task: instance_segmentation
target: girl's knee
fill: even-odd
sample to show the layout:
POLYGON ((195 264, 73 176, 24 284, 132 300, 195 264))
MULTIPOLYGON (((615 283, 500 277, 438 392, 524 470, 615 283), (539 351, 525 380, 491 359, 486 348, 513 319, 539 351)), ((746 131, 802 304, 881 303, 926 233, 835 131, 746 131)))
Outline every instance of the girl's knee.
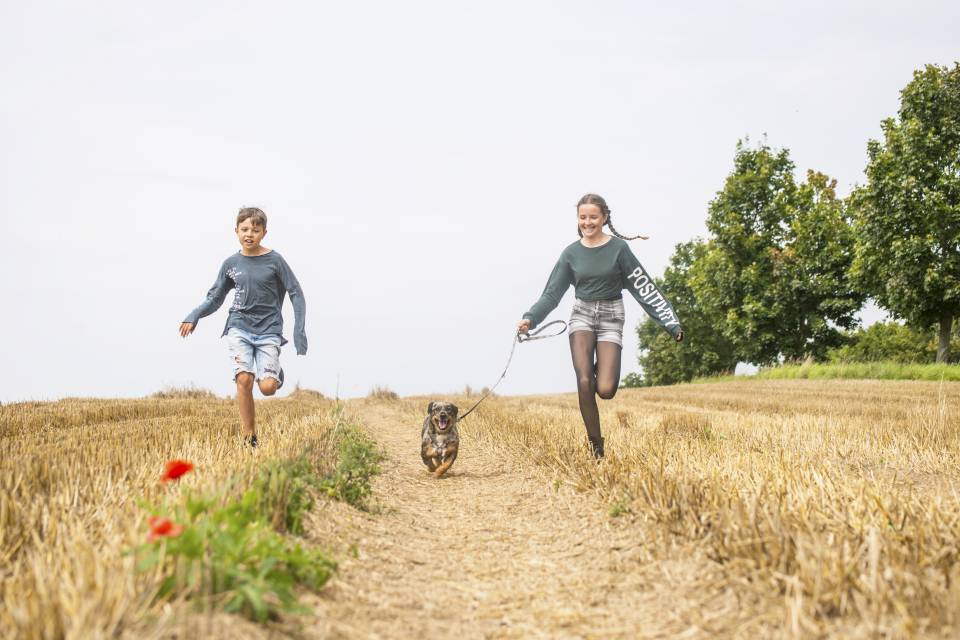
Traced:
POLYGON ((593 391, 595 387, 595 380, 593 376, 588 374, 589 375, 578 375, 577 380, 578 391, 593 391))
POLYGON ((603 399, 608 400, 614 398, 618 390, 618 387, 614 385, 615 386, 607 386, 599 387, 597 391, 598 396, 603 399))

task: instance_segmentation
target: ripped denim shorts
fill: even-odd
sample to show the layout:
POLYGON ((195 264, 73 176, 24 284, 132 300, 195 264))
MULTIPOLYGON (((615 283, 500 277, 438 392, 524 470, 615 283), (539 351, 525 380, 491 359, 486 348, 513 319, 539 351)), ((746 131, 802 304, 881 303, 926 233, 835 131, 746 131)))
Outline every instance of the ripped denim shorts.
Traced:
POLYGON ((244 372, 253 374, 256 380, 261 380, 266 377, 272 377, 281 382, 280 375, 281 369, 279 359, 281 344, 281 336, 277 334, 270 334, 256 335, 235 327, 230 327, 226 335, 230 359, 233 369, 233 377, 235 381, 238 374, 244 372))

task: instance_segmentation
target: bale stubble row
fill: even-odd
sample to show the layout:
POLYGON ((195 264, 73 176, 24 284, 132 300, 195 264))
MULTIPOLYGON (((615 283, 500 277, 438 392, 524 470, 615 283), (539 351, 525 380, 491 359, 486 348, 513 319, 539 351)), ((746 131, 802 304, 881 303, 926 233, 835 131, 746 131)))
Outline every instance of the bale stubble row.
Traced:
POLYGON ((959 633, 960 591, 960 501, 957 494, 960 445, 960 383, 849 381, 735 381, 703 385, 621 390, 615 400, 601 405, 608 456, 599 466, 588 455, 575 395, 496 399, 461 425, 463 437, 478 444, 506 449, 555 480, 596 495, 611 505, 611 513, 629 515, 638 525, 638 537, 653 528, 664 534, 650 538, 650 546, 674 544, 679 538, 704 547, 731 589, 746 595, 741 602, 761 603, 755 616, 773 619, 784 634, 902 637, 937 635, 952 637, 959 633))

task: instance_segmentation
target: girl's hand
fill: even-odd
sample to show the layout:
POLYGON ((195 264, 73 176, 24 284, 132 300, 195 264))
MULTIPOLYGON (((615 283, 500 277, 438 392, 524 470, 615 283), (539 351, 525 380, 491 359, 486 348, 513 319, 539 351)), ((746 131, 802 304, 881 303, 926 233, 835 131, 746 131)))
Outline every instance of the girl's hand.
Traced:
POLYGON ((179 331, 180 335, 185 338, 194 331, 195 326, 193 323, 183 322, 180 326, 179 331))
POLYGON ((675 339, 676 339, 677 342, 681 342, 683 340, 683 336, 684 336, 682 329, 677 335, 675 339))
POLYGON ((519 333, 524 334, 528 332, 530 328, 531 323, 529 319, 524 319, 518 323, 517 328, 519 333))

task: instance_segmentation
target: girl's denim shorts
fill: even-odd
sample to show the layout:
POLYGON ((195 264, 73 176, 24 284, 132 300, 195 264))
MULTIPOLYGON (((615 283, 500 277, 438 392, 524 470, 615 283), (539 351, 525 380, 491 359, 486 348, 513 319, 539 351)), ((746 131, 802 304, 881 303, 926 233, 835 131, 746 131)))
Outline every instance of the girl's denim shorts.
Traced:
POLYGON ((622 347, 623 341, 623 328, 625 320, 624 304, 622 298, 610 300, 585 301, 579 299, 575 300, 568 327, 570 333, 577 331, 593 331, 596 335, 596 340, 616 343, 622 347))

